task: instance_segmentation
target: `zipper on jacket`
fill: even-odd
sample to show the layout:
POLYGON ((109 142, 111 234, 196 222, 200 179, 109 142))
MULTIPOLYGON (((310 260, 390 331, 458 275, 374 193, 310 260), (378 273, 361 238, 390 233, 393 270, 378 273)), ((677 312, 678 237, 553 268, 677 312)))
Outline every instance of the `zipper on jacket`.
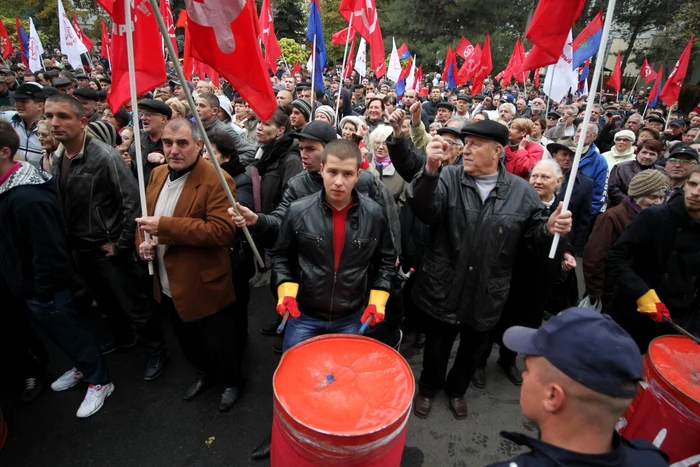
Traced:
POLYGON ((109 230, 106 225, 106 224, 102 218, 99 209, 96 208, 95 211, 97 215, 98 221, 100 222, 101 226, 105 231, 107 235, 108 242, 112 244, 109 230))
POLYGON ((334 271, 333 278, 332 292, 331 295, 329 313, 328 322, 330 326, 330 324, 332 320, 332 312, 333 308, 334 296, 337 278, 337 272, 334 271))

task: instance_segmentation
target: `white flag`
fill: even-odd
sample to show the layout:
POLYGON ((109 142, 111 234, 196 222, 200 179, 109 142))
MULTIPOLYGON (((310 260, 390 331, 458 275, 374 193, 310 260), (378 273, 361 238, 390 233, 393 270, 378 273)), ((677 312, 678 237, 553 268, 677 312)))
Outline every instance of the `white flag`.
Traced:
POLYGON ((29 46, 28 45, 29 53, 29 59, 28 63, 30 71, 35 72, 43 69, 41 56, 44 52, 44 50, 34 25, 32 18, 29 18, 30 23, 29 46))
POLYGON ((414 89, 416 84, 415 81, 416 59, 416 56, 415 54, 412 61, 412 65, 408 76, 406 79, 405 90, 414 89))
POLYGON ((361 38, 357 53, 356 58, 354 65, 354 70, 356 70, 360 76, 365 77, 367 69, 366 58, 366 42, 364 38, 361 38))
POLYGON ((576 91, 578 87, 578 75, 576 71, 572 69, 573 44, 573 39, 571 29, 563 50, 557 63, 548 67, 543 90, 554 102, 559 102, 566 96, 570 89, 576 91))
POLYGON ((74 69, 80 68, 83 66, 80 56, 83 53, 88 53, 87 49, 78 36, 71 22, 67 17, 63 6, 61 0, 58 0, 58 13, 60 36, 60 43, 61 53, 67 56, 69 62, 74 69))
POLYGON ((402 70, 400 61, 395 42, 395 39, 392 38, 393 45, 389 65, 386 74, 387 78, 394 82, 398 82, 402 70))

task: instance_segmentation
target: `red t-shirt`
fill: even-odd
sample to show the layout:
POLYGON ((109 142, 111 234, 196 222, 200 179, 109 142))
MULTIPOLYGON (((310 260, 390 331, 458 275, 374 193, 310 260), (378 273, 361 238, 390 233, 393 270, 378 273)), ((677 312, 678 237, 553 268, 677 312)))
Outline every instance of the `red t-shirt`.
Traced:
POLYGON ((332 220, 333 222, 333 240, 334 262, 334 272, 338 270, 341 255, 343 250, 345 238, 347 215, 349 210, 353 203, 352 201, 344 208, 339 211, 331 206, 333 214, 332 220))

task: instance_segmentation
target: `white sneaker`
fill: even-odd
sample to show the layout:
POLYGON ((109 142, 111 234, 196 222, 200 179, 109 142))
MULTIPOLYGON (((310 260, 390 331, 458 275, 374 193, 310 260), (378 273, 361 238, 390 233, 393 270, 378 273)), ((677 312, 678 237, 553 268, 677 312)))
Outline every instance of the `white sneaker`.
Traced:
POLYGON ((59 378, 51 384, 51 389, 57 392, 66 390, 78 384, 83 378, 83 374, 74 367, 70 370, 65 373, 59 378))
POLYGON ((105 399, 111 395, 114 390, 113 382, 106 385, 89 385, 86 395, 76 414, 77 418, 86 418, 96 413, 102 408, 105 399))

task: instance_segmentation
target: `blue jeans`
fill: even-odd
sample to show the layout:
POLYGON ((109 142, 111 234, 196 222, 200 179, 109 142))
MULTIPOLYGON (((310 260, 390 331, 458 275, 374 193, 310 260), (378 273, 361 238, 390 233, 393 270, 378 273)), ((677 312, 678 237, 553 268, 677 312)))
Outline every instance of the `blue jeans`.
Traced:
POLYGON ((79 316, 73 304, 71 294, 67 289, 55 293, 52 301, 46 303, 33 298, 26 300, 26 304, 36 318, 40 327, 73 362, 75 366, 84 376, 85 381, 91 384, 101 385, 108 384, 111 380, 99 347, 90 331, 79 316))
POLYGON ((283 346, 284 353, 290 348, 303 341, 320 335, 336 333, 345 334, 359 334, 359 330, 361 326, 361 321, 362 313, 358 312, 344 318, 333 321, 316 319, 303 314, 298 318, 290 318, 287 323, 285 331, 283 346))

